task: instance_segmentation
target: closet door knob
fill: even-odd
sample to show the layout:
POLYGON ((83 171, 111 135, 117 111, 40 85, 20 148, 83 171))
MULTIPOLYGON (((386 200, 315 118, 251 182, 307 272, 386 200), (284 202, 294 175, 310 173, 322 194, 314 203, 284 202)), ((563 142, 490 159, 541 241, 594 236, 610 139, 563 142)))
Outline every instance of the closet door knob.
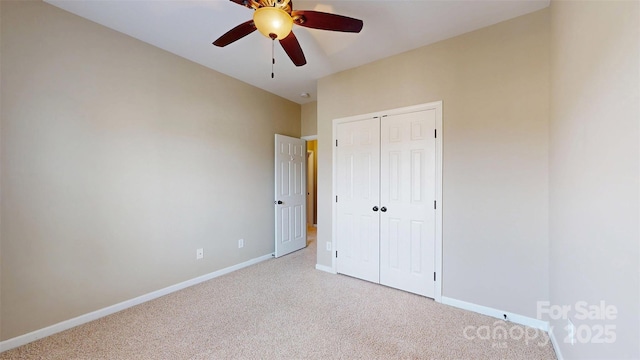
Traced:
POLYGON ((372 210, 375 212, 378 211, 378 207, 376 206, 374 206, 372 210))
POLYGON ((387 208, 386 207, 382 207, 381 206, 380 211, 385 212, 387 211, 387 208))

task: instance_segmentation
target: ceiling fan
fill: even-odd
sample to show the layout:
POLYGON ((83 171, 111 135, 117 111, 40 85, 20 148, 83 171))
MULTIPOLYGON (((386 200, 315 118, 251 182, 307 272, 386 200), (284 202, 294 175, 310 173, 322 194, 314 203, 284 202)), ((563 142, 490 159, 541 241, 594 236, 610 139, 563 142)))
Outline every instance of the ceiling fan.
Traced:
POLYGON ((265 36, 275 41, 277 39, 289 57, 296 66, 306 65, 306 59, 298 41, 292 30, 293 24, 316 29, 335 31, 359 33, 363 26, 362 20, 329 13, 306 10, 293 10, 292 0, 230 0, 233 2, 254 10, 253 19, 238 25, 212 43, 219 47, 224 47, 244 37, 257 30, 265 36))

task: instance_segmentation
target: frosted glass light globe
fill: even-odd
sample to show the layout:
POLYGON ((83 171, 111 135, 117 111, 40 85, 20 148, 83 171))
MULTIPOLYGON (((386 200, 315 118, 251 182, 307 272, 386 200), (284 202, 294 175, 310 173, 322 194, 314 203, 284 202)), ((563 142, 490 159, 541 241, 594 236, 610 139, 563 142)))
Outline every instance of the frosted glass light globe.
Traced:
POLYGON ((254 23, 259 32, 268 38, 281 40, 288 36, 292 29, 293 24, 293 20, 287 12, 277 7, 261 7, 255 11, 253 17, 254 23))

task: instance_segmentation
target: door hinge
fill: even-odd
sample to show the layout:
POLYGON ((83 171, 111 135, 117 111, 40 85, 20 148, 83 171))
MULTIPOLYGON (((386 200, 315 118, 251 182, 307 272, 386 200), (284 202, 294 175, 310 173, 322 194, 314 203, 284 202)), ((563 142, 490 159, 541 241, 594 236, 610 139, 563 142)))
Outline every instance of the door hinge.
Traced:
POLYGON ((338 252, 337 250, 335 254, 336 258, 338 258, 338 252))
POLYGON ((437 129, 434 129, 434 137, 437 138, 437 129))
POLYGON ((335 199, 336 203, 338 202, 338 198, 337 194, 335 199))
POLYGON ((436 281, 436 272, 434 272, 434 281, 436 281))
POLYGON ((434 199, 434 209, 438 208, 436 206, 436 202, 434 199))
POLYGON ((336 138, 336 145, 334 146, 338 147, 338 141, 336 138))

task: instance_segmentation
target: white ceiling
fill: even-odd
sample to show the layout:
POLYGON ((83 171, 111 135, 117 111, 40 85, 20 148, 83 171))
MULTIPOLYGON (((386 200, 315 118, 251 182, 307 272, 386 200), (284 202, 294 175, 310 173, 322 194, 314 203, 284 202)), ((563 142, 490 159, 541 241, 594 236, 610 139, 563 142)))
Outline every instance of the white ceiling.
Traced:
POLYGON ((225 0, 44 0, 48 3, 245 82, 298 103, 302 104, 316 99, 316 81, 322 77, 452 37, 547 7, 550 0, 439 0, 396 0, 376 1, 354 0, 294 1, 294 10, 312 10, 329 12, 361 19, 365 23, 362 32, 358 34, 314 30, 294 25, 294 31, 306 56, 307 65, 295 68, 278 43, 275 48, 275 78, 271 79, 271 40, 256 32, 223 48, 213 47, 212 42, 233 27, 252 18, 253 10, 225 0), (301 98, 300 93, 310 93, 310 98, 301 98))

